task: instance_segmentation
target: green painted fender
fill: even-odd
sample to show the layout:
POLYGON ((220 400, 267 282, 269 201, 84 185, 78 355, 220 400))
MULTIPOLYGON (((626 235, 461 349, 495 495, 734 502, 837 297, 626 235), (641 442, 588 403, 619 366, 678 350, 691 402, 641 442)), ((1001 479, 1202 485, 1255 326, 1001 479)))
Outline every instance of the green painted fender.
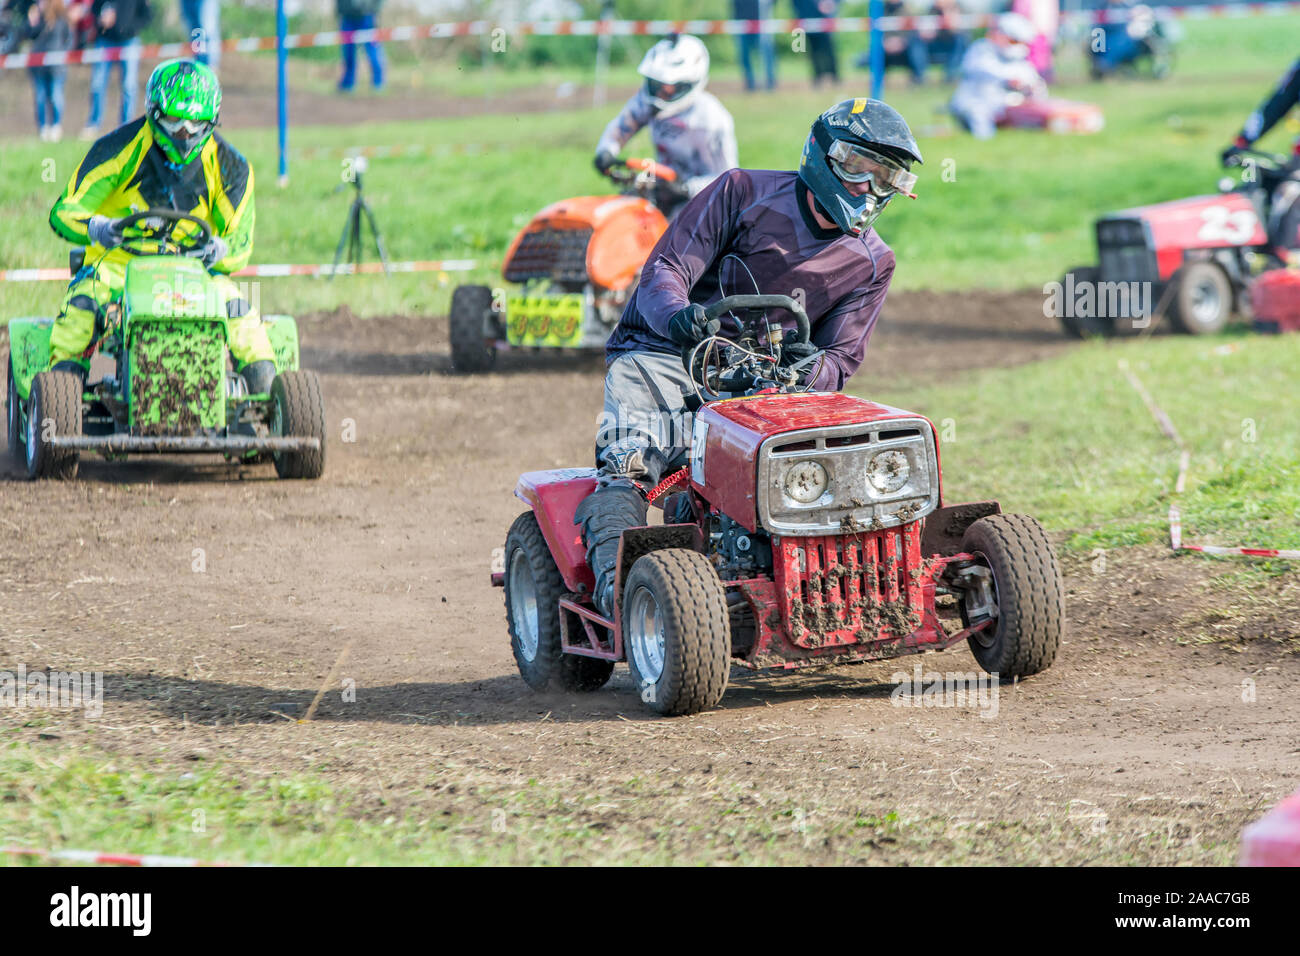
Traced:
POLYGON ((17 391, 21 399, 28 400, 32 380, 36 374, 47 369, 50 361, 50 338, 53 322, 51 318, 25 317, 11 319, 8 324, 10 347, 10 357, 13 367, 17 391))
POLYGON ((274 352, 277 373, 299 369, 300 357, 297 325, 294 317, 287 315, 264 315, 263 320, 274 352))

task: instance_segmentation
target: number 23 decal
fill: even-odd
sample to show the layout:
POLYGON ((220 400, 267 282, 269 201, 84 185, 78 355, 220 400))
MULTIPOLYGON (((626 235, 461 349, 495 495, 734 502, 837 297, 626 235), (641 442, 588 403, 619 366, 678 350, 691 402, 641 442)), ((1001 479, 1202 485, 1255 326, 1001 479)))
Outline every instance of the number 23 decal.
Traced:
POLYGON ((1258 221, 1256 215, 1248 210, 1232 210, 1218 206, 1212 206, 1203 210, 1201 214, 1203 222, 1197 234, 1199 240, 1241 244, 1247 242, 1254 234, 1258 221))

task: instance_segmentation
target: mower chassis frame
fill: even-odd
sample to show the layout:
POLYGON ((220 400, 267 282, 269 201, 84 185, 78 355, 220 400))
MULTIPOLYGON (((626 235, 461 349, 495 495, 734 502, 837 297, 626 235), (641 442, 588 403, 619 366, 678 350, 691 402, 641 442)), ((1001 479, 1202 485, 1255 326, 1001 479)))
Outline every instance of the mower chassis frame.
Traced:
MULTIPOLYGON (((809 657, 756 660, 730 655, 730 664, 753 670, 791 670, 884 660, 923 652, 944 650, 988 628, 994 621, 988 620, 950 634, 938 625, 937 615, 932 607, 927 609, 929 620, 916 630, 866 644, 832 647, 809 657), (936 632, 941 636, 938 640, 908 644, 910 638, 936 632)), ((625 659, 621 623, 621 583, 631 564, 643 551, 630 555, 625 563, 624 549, 621 544, 615 590, 618 606, 615 619, 606 618, 592 607, 586 595, 570 593, 559 600, 562 653, 597 658, 617 662, 625 659), (581 622, 583 637, 576 635, 569 615, 581 622), (596 628, 604 629, 609 635, 609 640, 602 640, 596 628)), ((766 647, 770 640, 763 641, 763 628, 783 634, 775 580, 762 577, 722 581, 724 588, 739 590, 754 612, 758 644, 766 647)), ((976 560, 972 554, 960 552, 952 555, 933 555, 927 562, 934 580, 939 580, 950 565, 971 563, 976 560)), ((644 532, 661 532, 665 527, 698 531, 694 525, 629 529, 644 532)), ((504 586, 504 572, 493 572, 490 577, 492 586, 504 586)))
POLYGON ((110 455, 133 453, 207 453, 261 451, 282 452, 320 449, 320 439, 315 437, 271 436, 264 437, 248 436, 143 436, 114 434, 99 436, 53 436, 48 443, 55 448, 74 449, 80 451, 95 451, 110 455))

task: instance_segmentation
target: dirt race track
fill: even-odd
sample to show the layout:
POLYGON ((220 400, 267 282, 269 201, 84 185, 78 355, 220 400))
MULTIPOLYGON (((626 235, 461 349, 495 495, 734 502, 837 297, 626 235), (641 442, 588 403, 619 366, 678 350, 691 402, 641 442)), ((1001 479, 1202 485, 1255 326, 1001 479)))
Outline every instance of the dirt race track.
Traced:
MULTIPOLYGON (((345 311, 304 321, 304 365, 322 372, 333 428, 324 480, 278 483, 269 465, 240 470, 183 459, 84 464, 75 484, 25 484, 7 464, 0 557, 0 659, 11 665, 105 671, 106 707, 101 721, 60 713, 19 735, 35 744, 47 735, 177 772, 211 760, 238 777, 310 770, 359 795, 353 814, 446 816, 467 854, 491 848, 526 861, 557 814, 586 837, 571 848, 548 842, 546 859, 851 862, 1230 862, 1242 826, 1297 785, 1300 658, 1267 641, 1204 645, 1178 643, 1187 621, 1214 605, 1204 583, 1224 565, 1172 556, 1162 549, 1117 554, 1104 578, 1078 558, 1066 561, 1070 632, 1055 666, 1041 677, 1002 690, 993 719, 974 709, 892 707, 892 672, 976 670, 964 645, 937 655, 781 677, 736 672, 719 711, 667 721, 645 713, 623 665, 605 690, 583 697, 537 697, 518 679, 507 641, 501 592, 488 584, 488 564, 521 506, 510 494, 518 471, 587 462, 601 396, 601 362, 575 358, 503 362, 503 372, 472 378, 449 375, 444 320, 356 319, 345 311), (346 648, 335 678, 355 680, 356 702, 344 703, 334 682, 311 723, 297 721, 346 648), (1244 680, 1255 681, 1256 701, 1242 702, 1244 680), (350 418, 356 441, 338 440, 350 418)), ((1068 347, 1042 320, 1038 295, 893 295, 860 380, 899 366, 936 379, 955 367, 1029 362, 1068 347)), ((1295 627, 1293 613, 1263 602, 1255 625, 1295 627)))

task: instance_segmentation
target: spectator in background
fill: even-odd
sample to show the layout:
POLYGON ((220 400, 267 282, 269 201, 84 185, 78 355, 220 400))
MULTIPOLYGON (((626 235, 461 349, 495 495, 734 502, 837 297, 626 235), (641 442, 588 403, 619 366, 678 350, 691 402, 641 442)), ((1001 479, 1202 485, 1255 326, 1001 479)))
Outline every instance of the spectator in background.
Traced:
MULTIPOLYGON (((741 34, 737 36, 739 56, 744 76, 745 88, 751 92, 757 88, 752 61, 755 48, 759 51, 765 75, 765 89, 772 90, 775 86, 775 50, 773 34, 768 33, 756 34, 741 34)), ((733 20, 760 21, 770 18, 773 0, 732 0, 733 20)))
POLYGON ((1094 79, 1107 75, 1122 67, 1132 64, 1145 55, 1156 56, 1155 42, 1162 48, 1166 46, 1158 37, 1161 32, 1153 10, 1148 5, 1127 0, 1108 0, 1107 11, 1114 19, 1093 27, 1088 46, 1091 56, 1091 69, 1094 79))
POLYGON ((97 140, 111 70, 116 66, 121 78, 121 104, 119 125, 125 125, 133 115, 138 84, 139 46, 138 33, 152 20, 152 11, 147 0, 93 0, 92 12, 99 32, 93 46, 97 49, 122 46, 128 47, 119 61, 104 61, 93 64, 91 78, 91 97, 89 118, 81 134, 82 139, 97 140))
POLYGON ((1035 27, 1037 34, 1029 46, 1029 61, 1044 79, 1051 82, 1053 72, 1053 49, 1056 43, 1060 17, 1060 0, 1012 0, 1010 10, 1027 18, 1035 27))
POLYGON ((96 34, 95 21, 91 0, 73 0, 66 7, 73 35, 73 49, 82 49, 90 47, 93 43, 96 34))
MULTIPOLYGON (((969 33, 954 25, 940 28, 930 36, 925 36, 926 31, 920 31, 918 35, 919 41, 926 43, 929 63, 939 63, 943 65, 945 82, 953 82, 957 78, 962 60, 970 44, 969 33)), ((960 17, 963 13, 958 0, 935 0, 929 11, 930 15, 945 17, 960 17)))
MULTIPOLYGON (((920 39, 915 31, 900 31, 890 30, 881 37, 884 56, 884 70, 902 65, 910 71, 912 84, 923 84, 929 56, 926 44, 920 39)), ((883 15, 887 17, 903 16, 908 12, 904 0, 884 0, 883 15)), ((868 49, 856 60, 856 65, 865 69, 871 69, 871 50, 869 42, 868 49)))
POLYGON ((219 69, 221 53, 220 40, 220 4, 215 0, 180 0, 180 10, 182 19, 188 34, 194 59, 209 66, 215 74, 219 69))
MULTIPOLYGON (((383 0, 337 0, 337 10, 341 31, 347 32, 375 28, 377 16, 383 0)), ((343 73, 337 88, 341 92, 348 92, 354 88, 356 80, 356 44, 342 44, 343 73)), ((381 45, 371 40, 364 45, 370 63, 373 87, 377 90, 382 89, 384 84, 384 56, 381 45)))
POLYGON ((73 49, 83 49, 92 46, 95 35, 95 20, 91 0, 75 0, 67 5, 67 10, 73 33, 73 49))
POLYGON ((35 4, 30 0, 0 0, 0 56, 16 52, 26 37, 28 9, 35 4))
MULTIPOLYGON (((913 84, 919 85, 924 83, 927 70, 931 64, 940 64, 944 67, 945 81, 951 82, 956 78, 962 58, 969 45, 969 37, 965 32, 945 26, 937 29, 929 27, 908 31, 887 31, 882 38, 885 57, 885 69, 902 66, 909 70, 913 84)), ((925 10, 927 16, 960 16, 962 11, 955 0, 937 0, 925 10)), ((886 0, 883 7, 885 17, 909 15, 909 5, 902 0, 886 0)), ((870 48, 856 60, 857 67, 870 70, 870 48)))
MULTIPOLYGON (((824 80, 828 80, 833 84, 839 84, 838 67, 832 34, 823 31, 811 32, 807 33, 808 52, 811 58, 813 85, 819 87, 824 80)), ((796 17, 800 19, 828 18, 836 16, 840 0, 792 0, 796 17)))
MULTIPOLYGON (((37 124, 41 141, 58 142, 62 137, 62 119, 66 65, 42 65, 27 67, 33 88, 37 124)), ((31 41, 30 53, 49 53, 71 50, 73 43, 73 30, 63 0, 40 0, 28 8, 26 38, 31 41)))

